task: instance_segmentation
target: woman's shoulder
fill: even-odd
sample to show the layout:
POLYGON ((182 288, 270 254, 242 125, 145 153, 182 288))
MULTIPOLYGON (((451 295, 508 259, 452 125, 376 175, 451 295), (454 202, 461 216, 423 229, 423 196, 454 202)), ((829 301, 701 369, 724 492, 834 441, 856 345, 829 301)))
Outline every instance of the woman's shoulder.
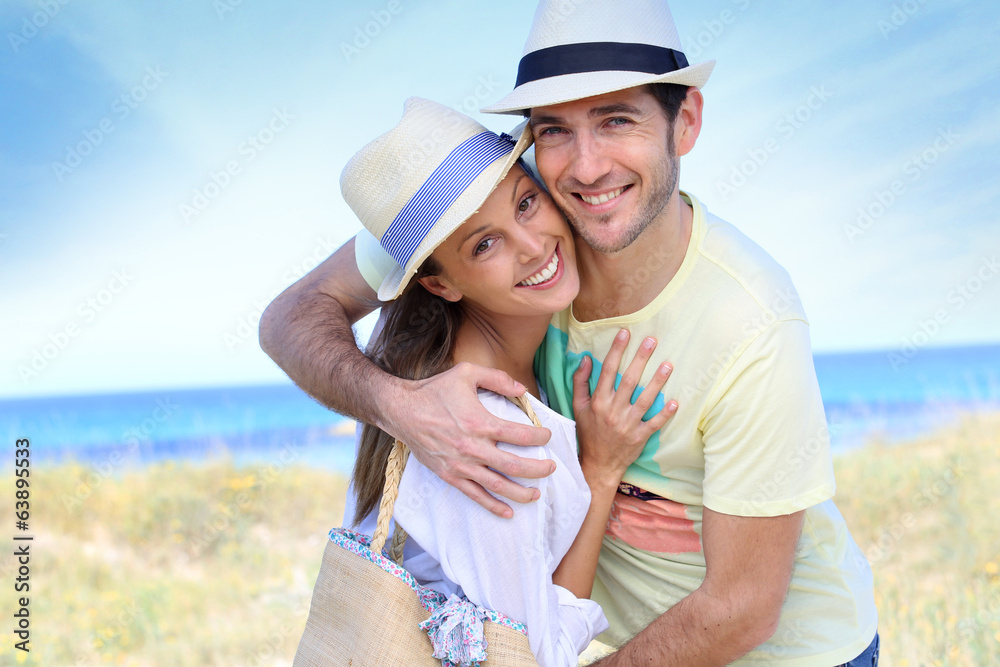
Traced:
MULTIPOLYGON (((499 443, 503 448, 519 455, 537 458, 569 458, 575 461, 577 452, 575 422, 559 414, 529 394, 529 402, 541 424, 552 432, 552 437, 545 447, 518 447, 504 443, 499 443)), ((531 420, 519 406, 507 398, 488 390, 480 389, 478 393, 481 402, 488 411, 499 418, 524 424, 530 426, 531 420)))
MULTIPOLYGON (((531 424, 530 419, 519 406, 506 397, 485 389, 478 389, 478 396, 483 405, 495 416, 512 421, 516 421, 526 424, 531 424)), ((558 424, 562 427, 568 427, 575 430, 575 422, 567 418, 550 408, 544 403, 529 393, 527 397, 532 408, 543 425, 550 428, 549 424, 558 424)))

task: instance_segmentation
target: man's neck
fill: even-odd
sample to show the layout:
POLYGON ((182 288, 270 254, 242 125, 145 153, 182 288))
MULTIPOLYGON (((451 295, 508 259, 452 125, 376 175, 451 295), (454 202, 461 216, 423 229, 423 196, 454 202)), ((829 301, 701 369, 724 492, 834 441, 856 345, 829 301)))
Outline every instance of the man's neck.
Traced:
POLYGON ((675 191, 658 220, 645 229, 635 241, 623 250, 611 254, 598 252, 578 238, 576 253, 579 265, 581 284, 580 294, 573 304, 573 317, 582 322, 621 316, 636 312, 652 302, 675 276, 684 259, 692 235, 694 209, 675 191))

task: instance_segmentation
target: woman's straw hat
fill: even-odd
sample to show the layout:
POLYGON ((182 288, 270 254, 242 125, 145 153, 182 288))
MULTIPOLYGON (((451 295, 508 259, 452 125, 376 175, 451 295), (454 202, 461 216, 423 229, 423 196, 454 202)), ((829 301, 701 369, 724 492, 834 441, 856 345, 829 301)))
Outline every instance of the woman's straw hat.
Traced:
POLYGON ((498 102, 481 110, 489 113, 518 114, 535 107, 553 105, 653 83, 669 83, 701 87, 707 82, 716 61, 709 61, 690 65, 681 48, 680 41, 667 3, 661 0, 542 0, 537 9, 520 64, 515 89, 498 102))
POLYGON ((437 246, 476 212, 532 141, 531 133, 524 122, 514 130, 517 140, 505 134, 498 136, 468 116, 432 101, 414 97, 406 101, 402 119, 395 127, 363 147, 346 165, 340 180, 343 196, 364 225, 397 263, 378 290, 379 300, 390 301, 400 294, 424 261, 437 246))

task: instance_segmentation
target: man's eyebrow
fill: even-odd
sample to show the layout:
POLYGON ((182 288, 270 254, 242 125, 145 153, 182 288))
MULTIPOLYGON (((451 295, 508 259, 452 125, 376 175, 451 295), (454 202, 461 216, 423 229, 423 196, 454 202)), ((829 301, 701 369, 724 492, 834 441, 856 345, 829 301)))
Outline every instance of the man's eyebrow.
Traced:
POLYGON ((622 113, 634 115, 641 115, 642 111, 638 107, 625 103, 617 103, 591 108, 588 113, 589 118, 593 119, 600 117, 622 113))
MULTIPOLYGON (((634 105, 622 102, 591 108, 588 112, 588 117, 592 119, 621 113, 633 115, 640 115, 644 112, 634 105)), ((565 124, 565 120, 561 117, 550 115, 533 115, 530 119, 530 123, 532 127, 539 125, 561 125, 565 124)))
POLYGON ((559 125, 564 123, 564 120, 560 117, 549 115, 540 115, 538 116, 532 116, 530 120, 530 125, 533 127, 537 125, 559 125))

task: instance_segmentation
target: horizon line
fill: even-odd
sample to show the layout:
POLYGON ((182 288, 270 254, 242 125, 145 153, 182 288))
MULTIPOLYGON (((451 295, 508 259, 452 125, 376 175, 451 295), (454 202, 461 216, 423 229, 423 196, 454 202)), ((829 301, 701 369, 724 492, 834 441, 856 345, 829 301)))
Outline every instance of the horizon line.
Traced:
MULTIPOLYGON (((46 392, 18 394, 10 394, 0 393, 0 403, 28 400, 91 397, 108 397, 128 395, 157 394, 172 391, 220 391, 236 389, 253 388, 297 386, 291 379, 286 377, 285 381, 269 382, 249 382, 230 384, 179 385, 152 387, 139 386, 78 392, 46 392)), ((865 349, 818 351, 813 352, 814 359, 831 357, 902 354, 901 348, 884 349, 865 349)), ((1000 341, 933 346, 929 345, 919 348, 913 357, 919 356, 922 352, 939 352, 947 350, 962 350, 978 348, 1000 348, 1000 341)), ((312 399, 325 408, 330 409, 315 399, 312 399)), ((300 389, 304 395, 311 397, 308 393, 300 389)))

